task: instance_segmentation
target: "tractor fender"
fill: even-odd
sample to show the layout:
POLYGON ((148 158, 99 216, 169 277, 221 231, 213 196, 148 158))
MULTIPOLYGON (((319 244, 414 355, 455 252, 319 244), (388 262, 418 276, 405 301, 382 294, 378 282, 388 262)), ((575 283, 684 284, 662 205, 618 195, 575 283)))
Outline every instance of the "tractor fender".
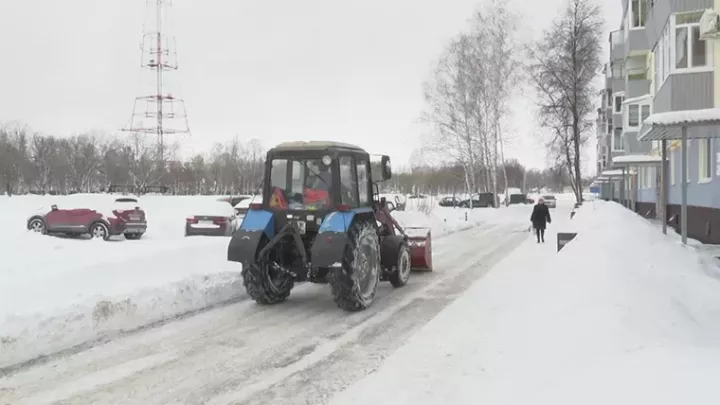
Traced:
POLYGON ((274 236, 274 219, 271 212, 262 210, 249 210, 246 215, 240 227, 232 236, 228 246, 228 261, 243 263, 254 262, 257 254, 260 248, 260 244, 263 239, 268 240, 274 236))
POLYGON ((318 233, 310 250, 310 255, 313 267, 336 267, 341 264, 345 248, 348 242, 348 231, 356 220, 369 220, 374 218, 372 209, 359 209, 347 212, 334 211, 326 215, 318 231, 318 233))
POLYGON ((403 235, 390 235, 382 238, 380 247, 381 251, 381 263, 383 268, 391 269, 396 266, 397 266, 398 260, 399 249, 402 244, 406 243, 403 235))

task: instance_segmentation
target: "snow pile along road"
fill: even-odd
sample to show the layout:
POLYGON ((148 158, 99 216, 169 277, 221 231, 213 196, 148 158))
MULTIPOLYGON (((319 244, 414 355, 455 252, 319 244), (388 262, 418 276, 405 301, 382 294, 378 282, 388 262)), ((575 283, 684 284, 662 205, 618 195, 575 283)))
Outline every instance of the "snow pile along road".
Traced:
MULTIPOLYGON (((239 264, 226 262, 228 237, 184 237, 185 218, 202 208, 205 203, 216 201, 216 197, 185 197, 145 196, 140 199, 140 206, 147 212, 149 229, 143 240, 127 241, 120 237, 111 242, 44 236, 31 233, 25 229, 26 218, 38 207, 54 203, 61 207, 75 207, 83 204, 82 195, 65 197, 23 196, 0 197, 0 219, 6 226, 6 232, 0 236, 4 252, 0 264, 0 369, 36 358, 108 338, 120 333, 195 311, 245 298, 239 264)), ((471 210, 465 218, 465 211, 436 207, 429 215, 416 211, 395 212, 395 216, 402 225, 430 227, 435 238, 491 221, 498 221, 501 216, 494 210, 471 210)))
POLYGON ((4 234, 0 238, 4 253, 0 261, 0 368, 11 366, 31 359, 107 338, 122 332, 244 297, 239 265, 225 261, 228 239, 221 237, 184 238, 185 217, 217 198, 149 196, 141 199, 141 205, 149 216, 149 231, 140 241, 127 241, 121 236, 109 242, 83 239, 45 236, 28 232, 25 228, 26 219, 37 207, 54 203, 61 207, 81 207, 86 203, 81 195, 64 197, 28 196, 0 197, 0 220, 6 225, 4 234))
POLYGON ((717 403, 715 384, 720 371, 720 283, 716 277, 717 265, 658 232, 654 226, 617 204, 599 201, 582 207, 572 222, 568 220, 569 209, 557 209, 545 244, 537 244, 531 239, 429 323, 389 358, 379 370, 353 385, 333 399, 333 405, 378 403, 407 404, 604 404, 713 404, 717 403), (556 231, 578 231, 577 237, 556 254, 556 231))

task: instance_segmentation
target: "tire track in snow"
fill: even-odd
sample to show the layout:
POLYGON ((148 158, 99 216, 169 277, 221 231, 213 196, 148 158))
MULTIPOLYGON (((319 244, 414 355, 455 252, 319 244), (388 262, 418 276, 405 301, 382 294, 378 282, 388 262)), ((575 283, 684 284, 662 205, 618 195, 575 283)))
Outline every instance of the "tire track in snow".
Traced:
MULTIPOLYGON (((141 326, 130 329, 107 332, 98 337, 70 347, 50 353, 45 354, 14 364, 0 368, 0 377, 6 377, 24 369, 41 365, 65 357, 71 356, 118 339, 139 333, 168 324, 168 323, 183 320, 209 311, 238 303, 250 298, 243 291, 239 297, 226 301, 222 301, 212 305, 184 312, 153 321, 141 326)), ((475 226, 471 226, 455 232, 438 237, 434 242, 441 247, 448 245, 445 241, 458 234, 483 226, 485 225, 481 223, 475 226)), ((451 244, 438 252, 434 253, 434 259, 440 258, 452 251, 453 248, 451 244)), ((495 225, 491 225, 482 230, 488 231, 498 227, 495 225)))
POLYGON ((336 346, 330 354, 319 359, 308 356, 304 359, 306 364, 284 370, 273 379, 263 376, 263 380, 255 387, 245 387, 238 392, 218 399, 209 404, 308 404, 319 405, 327 402, 334 394, 378 368, 387 356, 403 345, 410 336, 464 292, 475 281, 483 276, 499 261, 525 240, 524 235, 515 234, 501 239, 499 243, 489 251, 483 251, 471 259, 471 264, 463 267, 459 272, 440 279, 422 290, 423 294, 412 295, 410 300, 405 300, 392 312, 382 319, 368 324, 357 335, 350 331, 336 346))
MULTIPOLYGON (((436 247, 443 252, 435 255, 437 271, 432 273, 414 273, 407 287, 392 292, 390 285, 384 283, 373 306, 367 310, 356 314, 348 314, 336 308, 326 286, 307 284, 297 286, 287 303, 264 307, 247 300, 149 330, 136 333, 84 352, 18 373, 1 383, 14 398, 25 398, 81 379, 91 371, 109 368, 127 361, 168 351, 178 351, 182 354, 177 359, 149 370, 144 370, 96 390, 70 398, 64 403, 127 403, 160 404, 176 403, 181 399, 183 404, 206 403, 211 398, 237 391, 239 386, 248 386, 275 375, 276 379, 292 381, 295 377, 286 369, 312 369, 337 356, 347 358, 348 345, 353 346, 348 330, 361 341, 366 337, 377 336, 379 330, 414 329, 428 321, 431 310, 417 314, 412 303, 423 299, 430 282, 438 288, 457 277, 456 268, 466 262, 468 256, 485 257, 478 253, 483 245, 491 246, 487 253, 497 250, 498 242, 512 230, 502 227, 494 232, 478 228, 437 239, 436 247), (323 355, 310 362, 315 355, 321 351, 323 355)), ((368 357, 382 359, 387 349, 378 346, 368 357)), ((282 391, 291 389, 280 381, 276 388, 282 391)), ((441 309, 440 301, 428 301, 433 308, 441 309)), ((347 381, 352 381, 359 371, 353 370, 347 381)), ((404 339, 389 339, 393 344, 400 345, 404 339)))

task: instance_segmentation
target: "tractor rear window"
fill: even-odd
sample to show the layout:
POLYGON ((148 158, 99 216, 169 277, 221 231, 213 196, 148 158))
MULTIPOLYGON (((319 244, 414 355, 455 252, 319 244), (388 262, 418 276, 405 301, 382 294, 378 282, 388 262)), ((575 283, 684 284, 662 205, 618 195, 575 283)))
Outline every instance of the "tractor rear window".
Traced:
POLYGON ((323 164, 322 159, 274 159, 272 163, 271 180, 271 194, 268 204, 270 208, 311 211, 316 210, 326 209, 332 206, 331 196, 332 174, 332 166, 323 164))

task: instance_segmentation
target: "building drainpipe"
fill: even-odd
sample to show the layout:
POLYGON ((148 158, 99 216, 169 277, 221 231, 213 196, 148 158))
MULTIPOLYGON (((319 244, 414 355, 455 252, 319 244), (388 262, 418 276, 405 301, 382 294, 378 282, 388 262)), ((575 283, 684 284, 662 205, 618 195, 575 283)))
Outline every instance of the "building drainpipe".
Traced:
POLYGON ((687 127, 683 125, 681 139, 682 157, 681 162, 682 166, 681 183, 682 194, 681 199, 682 203, 681 208, 681 217, 682 225, 681 223, 682 243, 687 244, 688 219, 687 216, 687 195, 688 183, 687 179, 688 175, 688 153, 687 148, 688 144, 687 133, 687 127))
POLYGON ((637 213, 637 204, 639 193, 640 172, 640 168, 641 167, 637 166, 635 171, 636 173, 633 178, 634 180, 634 189, 632 201, 632 210, 637 213))
POLYGON ((626 207, 627 209, 626 192, 626 169, 624 166, 622 169, 621 185, 620 183, 621 188, 620 199, 622 203, 622 205, 626 207))
POLYGON ((662 212, 657 214, 662 214, 662 229, 664 234, 667 234, 667 225, 668 217, 667 212, 668 202, 667 177, 668 179, 667 172, 667 141, 662 139, 661 144, 662 151, 661 156, 661 191, 660 196, 661 200, 661 204, 660 208, 662 212))

